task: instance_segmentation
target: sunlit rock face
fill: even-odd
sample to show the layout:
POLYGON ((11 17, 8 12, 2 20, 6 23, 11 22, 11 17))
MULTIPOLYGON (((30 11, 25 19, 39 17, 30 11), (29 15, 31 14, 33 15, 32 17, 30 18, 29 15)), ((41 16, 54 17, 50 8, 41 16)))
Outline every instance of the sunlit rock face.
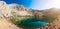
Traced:
POLYGON ((8 5, 10 9, 21 10, 29 10, 27 8, 22 5, 14 4, 10 4, 8 5))
POLYGON ((4 1, 0 1, 0 6, 6 6, 6 3, 4 1))
POLYGON ((9 12, 8 10, 9 8, 5 2, 4 1, 0 1, 0 11, 2 15, 6 16, 9 12))
POLYGON ((33 14, 28 12, 29 10, 22 5, 14 4, 10 4, 8 5, 13 14, 14 12, 18 14, 16 15, 27 16, 31 16, 33 14))
POLYGON ((8 5, 11 10, 19 10, 20 7, 22 7, 17 4, 10 4, 8 5))
POLYGON ((15 4, 7 4, 3 1, 1 1, 0 4, 1 8, 0 6, 0 11, 3 16, 8 17, 12 16, 11 12, 12 14, 14 12, 18 14, 16 15, 26 16, 30 16, 34 15, 30 12, 31 11, 22 5, 20 5, 13 3, 15 4))

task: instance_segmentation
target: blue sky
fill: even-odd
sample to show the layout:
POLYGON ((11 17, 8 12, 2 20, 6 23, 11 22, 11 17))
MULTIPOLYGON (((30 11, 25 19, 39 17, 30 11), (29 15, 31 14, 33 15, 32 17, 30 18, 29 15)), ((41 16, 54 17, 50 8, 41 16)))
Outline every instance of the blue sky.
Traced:
POLYGON ((60 8, 60 3, 59 5, 60 1, 60 0, 2 0, 4 1, 8 4, 14 3, 21 4, 29 8, 36 9, 41 9, 39 10, 46 9, 56 7, 56 8, 60 8))
POLYGON ((31 2, 33 1, 31 0, 3 0, 8 4, 15 3, 25 5, 23 6, 29 7, 31 2))

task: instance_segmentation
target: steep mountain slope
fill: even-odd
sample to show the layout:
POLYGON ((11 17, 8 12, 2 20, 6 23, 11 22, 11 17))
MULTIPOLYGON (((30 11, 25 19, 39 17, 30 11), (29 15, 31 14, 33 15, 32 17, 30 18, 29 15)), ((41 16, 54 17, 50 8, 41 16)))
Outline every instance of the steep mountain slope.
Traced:
POLYGON ((7 20, 5 19, 1 19, 0 22, 0 29, 19 29, 19 27, 18 27, 7 20))

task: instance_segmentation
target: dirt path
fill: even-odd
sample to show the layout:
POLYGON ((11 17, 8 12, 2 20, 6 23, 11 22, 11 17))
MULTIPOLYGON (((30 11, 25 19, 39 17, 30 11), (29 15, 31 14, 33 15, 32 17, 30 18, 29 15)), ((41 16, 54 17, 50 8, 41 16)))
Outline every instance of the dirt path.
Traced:
POLYGON ((5 19, 1 19, 0 22, 0 29, 21 29, 19 28, 15 25, 11 23, 5 19))

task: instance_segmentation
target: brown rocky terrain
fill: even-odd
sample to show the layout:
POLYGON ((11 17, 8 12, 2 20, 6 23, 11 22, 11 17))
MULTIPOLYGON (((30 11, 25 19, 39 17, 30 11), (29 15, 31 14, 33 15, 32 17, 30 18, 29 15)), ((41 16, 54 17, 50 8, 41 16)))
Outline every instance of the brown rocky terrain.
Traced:
POLYGON ((57 19, 45 26, 40 28, 41 29, 60 29, 60 19, 57 18, 57 19))
POLYGON ((20 29, 20 28, 10 22, 5 19, 1 19, 0 22, 0 29, 20 29))

